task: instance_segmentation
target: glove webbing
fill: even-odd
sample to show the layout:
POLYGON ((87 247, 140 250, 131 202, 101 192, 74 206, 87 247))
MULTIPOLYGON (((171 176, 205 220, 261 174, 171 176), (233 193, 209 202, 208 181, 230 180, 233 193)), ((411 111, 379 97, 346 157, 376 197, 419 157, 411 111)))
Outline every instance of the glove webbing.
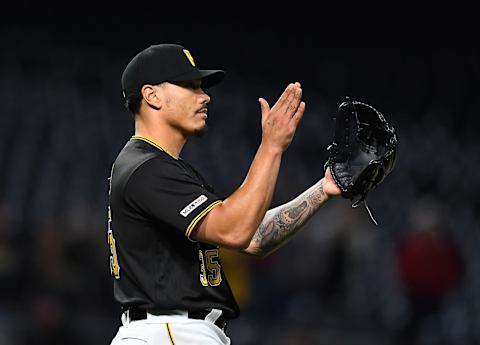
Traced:
MULTIPOLYGON (((384 119, 382 114, 375 109, 369 105, 365 103, 351 100, 347 95, 345 100, 353 105, 353 109, 351 113, 343 115, 344 121, 343 125, 340 121, 336 121, 336 131, 339 131, 341 134, 342 128, 346 129, 347 135, 345 138, 340 135, 336 136, 345 142, 341 143, 342 145, 348 147, 350 142, 354 139, 358 131, 358 126, 359 120, 357 116, 357 111, 355 105, 359 104, 367 107, 371 109, 382 119, 384 119)), ((353 208, 357 207, 363 202, 369 216, 373 223, 378 227, 378 223, 373 214, 367 203, 365 194, 363 194, 359 200, 353 201, 351 205, 353 208)), ((334 150, 336 147, 333 147, 334 150)))

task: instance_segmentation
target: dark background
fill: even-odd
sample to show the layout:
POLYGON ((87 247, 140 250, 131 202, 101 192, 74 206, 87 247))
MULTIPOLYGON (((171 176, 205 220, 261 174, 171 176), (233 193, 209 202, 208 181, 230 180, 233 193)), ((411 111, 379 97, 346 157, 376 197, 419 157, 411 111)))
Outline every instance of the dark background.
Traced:
POLYGON ((223 263, 242 308, 242 316, 228 327, 234 344, 475 344, 480 342, 480 308, 479 199, 480 141, 477 137, 480 82, 479 28, 473 10, 459 5, 421 7, 417 4, 385 5, 312 4, 297 2, 262 4, 200 2, 196 3, 96 3, 90 2, 33 4, 22 2, 2 6, 0 14, 0 318, 0 344, 108 344, 119 326, 119 311, 111 293, 106 237, 107 180, 111 164, 132 131, 132 121, 121 102, 120 77, 124 67, 137 52, 151 44, 166 42, 184 44, 202 68, 224 68, 228 76, 220 86, 210 91, 209 133, 202 138, 192 138, 184 149, 183 158, 193 163, 222 194, 229 195, 243 181, 260 139, 260 115, 257 98, 263 96, 273 104, 285 86, 292 81, 302 82, 307 110, 293 142, 285 154, 273 202, 274 206, 289 200, 321 178, 328 143, 332 140, 335 110, 345 95, 370 103, 382 111, 398 130, 399 150, 395 171, 369 196, 369 204, 381 226, 373 226, 364 208, 351 209, 347 200, 338 199, 325 206, 296 238, 263 261, 225 251, 223 263))

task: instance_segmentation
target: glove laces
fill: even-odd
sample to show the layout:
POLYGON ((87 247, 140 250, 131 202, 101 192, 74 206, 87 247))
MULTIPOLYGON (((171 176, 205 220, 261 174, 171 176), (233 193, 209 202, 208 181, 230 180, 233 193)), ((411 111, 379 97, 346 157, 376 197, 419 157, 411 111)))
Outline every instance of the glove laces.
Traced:
POLYGON ((364 195, 360 200, 354 201, 351 206, 353 207, 351 208, 356 208, 363 202, 364 205, 370 218, 375 225, 378 226, 378 223, 373 214, 370 208, 367 203, 366 198, 364 195))

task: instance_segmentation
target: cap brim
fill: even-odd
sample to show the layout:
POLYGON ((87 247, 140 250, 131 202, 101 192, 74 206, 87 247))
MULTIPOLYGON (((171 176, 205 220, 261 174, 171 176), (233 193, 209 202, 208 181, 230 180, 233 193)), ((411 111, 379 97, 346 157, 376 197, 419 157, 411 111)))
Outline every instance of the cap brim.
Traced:
POLYGON ((187 81, 191 80, 200 79, 202 80, 202 88, 209 88, 219 83, 223 80, 225 76, 225 72, 222 70, 201 70, 195 69, 187 73, 183 74, 180 76, 167 80, 172 82, 187 81))
POLYGON ((221 82, 224 78, 226 73, 222 70, 201 70, 199 71, 202 76, 202 88, 209 88, 216 85, 221 82))

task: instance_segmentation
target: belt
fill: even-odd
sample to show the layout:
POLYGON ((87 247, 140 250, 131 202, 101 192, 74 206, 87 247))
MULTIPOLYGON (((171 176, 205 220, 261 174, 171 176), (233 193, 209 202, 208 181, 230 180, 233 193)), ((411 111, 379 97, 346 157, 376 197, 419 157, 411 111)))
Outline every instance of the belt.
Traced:
MULTIPOLYGON (((201 309, 199 310, 188 310, 188 318, 194 319, 205 320, 213 323, 222 330, 226 330, 227 321, 220 309, 201 309)), ((150 310, 141 309, 137 307, 133 306, 128 308, 123 309, 123 312, 128 312, 128 316, 131 321, 142 320, 147 319, 147 313, 157 315, 166 313, 160 313, 156 311, 150 310)))

